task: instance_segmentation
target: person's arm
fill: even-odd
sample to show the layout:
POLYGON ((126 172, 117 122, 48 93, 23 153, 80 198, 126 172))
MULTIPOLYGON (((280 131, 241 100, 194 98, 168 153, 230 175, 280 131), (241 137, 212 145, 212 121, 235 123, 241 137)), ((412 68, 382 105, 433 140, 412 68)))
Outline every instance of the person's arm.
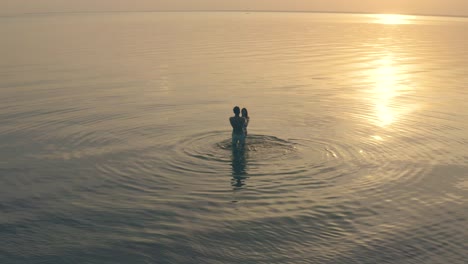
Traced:
POLYGON ((230 117, 229 120, 232 127, 234 128, 234 121, 232 117, 230 117))

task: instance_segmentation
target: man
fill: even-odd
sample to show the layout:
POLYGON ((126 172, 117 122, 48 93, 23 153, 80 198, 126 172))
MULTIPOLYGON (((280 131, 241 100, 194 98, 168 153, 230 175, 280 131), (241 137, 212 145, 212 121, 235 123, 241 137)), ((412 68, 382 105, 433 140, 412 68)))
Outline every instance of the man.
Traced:
POLYGON ((233 129, 232 134, 232 144, 233 148, 239 145, 239 147, 243 147, 245 143, 244 124, 245 126, 246 120, 244 117, 239 116, 240 114, 240 108, 236 105, 233 109, 235 116, 231 117, 230 118, 230 122, 233 129))

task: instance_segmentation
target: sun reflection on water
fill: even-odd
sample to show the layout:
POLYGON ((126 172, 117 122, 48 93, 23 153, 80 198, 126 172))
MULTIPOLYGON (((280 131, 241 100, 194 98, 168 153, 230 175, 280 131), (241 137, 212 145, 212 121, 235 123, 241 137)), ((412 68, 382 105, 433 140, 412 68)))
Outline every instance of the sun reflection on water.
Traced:
MULTIPOLYGON (((369 121, 380 127, 389 127, 401 119, 402 116, 410 111, 414 107, 404 102, 403 98, 406 95, 413 92, 409 84, 408 75, 404 66, 397 63, 397 60, 392 53, 388 53, 376 61, 375 62, 375 69, 371 70, 369 77, 373 87, 369 92, 369 99, 374 107, 373 111, 369 117, 369 121)), ((382 138, 373 138, 377 140, 382 140, 382 138)))
POLYGON ((396 93, 397 77, 397 73, 395 68, 392 64, 392 58, 389 56, 382 58, 379 62, 379 68, 376 69, 374 76, 376 85, 375 90, 376 99, 375 102, 377 120, 379 126, 387 126, 394 122, 395 118, 395 114, 393 110, 390 106, 394 97, 398 94, 396 93))

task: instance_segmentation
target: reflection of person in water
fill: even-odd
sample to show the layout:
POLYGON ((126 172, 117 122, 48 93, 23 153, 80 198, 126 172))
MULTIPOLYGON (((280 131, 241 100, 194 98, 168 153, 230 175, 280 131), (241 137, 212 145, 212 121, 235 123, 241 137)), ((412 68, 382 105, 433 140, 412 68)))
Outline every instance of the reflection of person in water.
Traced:
POLYGON ((245 150, 243 149, 233 148, 232 151, 232 185, 235 187, 241 187, 244 185, 243 180, 247 178, 246 175, 247 175, 246 170, 246 163, 245 150))
POLYGON ((246 120, 244 117, 239 116, 240 114, 240 108, 236 105, 233 109, 235 116, 231 117, 230 118, 230 123, 233 129, 232 134, 232 147, 234 148, 239 147, 243 148, 245 143, 244 124, 245 126, 246 120))

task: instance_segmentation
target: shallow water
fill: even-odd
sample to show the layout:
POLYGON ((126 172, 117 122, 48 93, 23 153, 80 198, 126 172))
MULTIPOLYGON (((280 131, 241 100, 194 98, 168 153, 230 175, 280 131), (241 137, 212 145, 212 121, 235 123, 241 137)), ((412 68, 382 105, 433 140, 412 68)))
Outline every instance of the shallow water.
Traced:
POLYGON ((467 85, 468 81, 467 18, 460 18, 293 13, 94 13, 25 15, 0 17, 1 50, 0 76, 0 263, 465 263, 468 255, 468 162, 467 85), (246 149, 242 151, 231 150, 229 118, 235 105, 248 108, 251 117, 246 149))

